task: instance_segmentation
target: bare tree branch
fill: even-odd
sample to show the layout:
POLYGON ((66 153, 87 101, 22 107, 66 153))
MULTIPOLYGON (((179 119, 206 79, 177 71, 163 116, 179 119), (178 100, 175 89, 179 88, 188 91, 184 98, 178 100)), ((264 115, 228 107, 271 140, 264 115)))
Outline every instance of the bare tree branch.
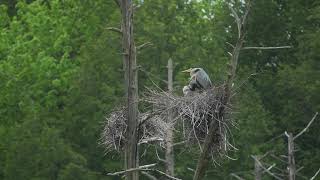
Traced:
POLYGON ((292 46, 280 46, 276 47, 243 47, 242 50, 248 50, 253 49, 266 50, 281 49, 285 49, 292 48, 292 46))
POLYGON ((307 131, 307 130, 316 118, 318 114, 318 113, 317 111, 311 120, 305 128, 293 138, 294 140, 300 136, 305 132, 307 131))
POLYGON ((278 160, 283 163, 287 164, 287 161, 285 161, 282 159, 273 154, 270 155, 270 156, 275 159, 278 160))
POLYGON ((139 142, 138 145, 152 143, 150 142, 164 141, 164 139, 159 137, 151 137, 153 138, 144 139, 139 142))
POLYGON ((296 174, 297 173, 301 170, 304 169, 304 166, 301 167, 296 170, 296 174))
POLYGON ((122 34, 122 30, 118 28, 114 27, 109 27, 105 29, 108 30, 118 33, 122 34))
POLYGON ((268 168, 261 173, 265 173, 266 171, 270 171, 272 168, 276 166, 275 162, 274 164, 273 164, 268 168))
POLYGON ((259 160, 254 156, 251 156, 259 165, 263 170, 264 168, 265 173, 266 172, 273 177, 278 180, 283 180, 283 179, 277 176, 269 170, 263 166, 259 160))
POLYGON ((150 42, 145 42, 147 43, 144 43, 136 47, 138 51, 139 50, 140 50, 149 46, 150 46, 154 45, 150 42))
MULTIPOLYGON (((235 44, 230 61, 230 67, 227 73, 228 74, 226 82, 223 89, 224 93, 221 102, 222 105, 217 112, 218 119, 224 119, 230 99, 232 91, 231 90, 233 85, 233 81, 235 77, 240 51, 243 46, 245 35, 244 30, 245 32, 246 17, 249 13, 250 9, 250 0, 247 4, 247 8, 245 14, 242 18, 242 21, 234 9, 230 5, 229 7, 232 13, 235 18, 238 28, 238 38, 235 44)), ((202 144, 202 150, 199 157, 196 170, 194 174, 193 180, 199 180, 203 178, 206 172, 208 165, 209 160, 210 148, 214 143, 219 141, 215 135, 215 132, 218 131, 221 126, 219 121, 211 121, 208 128, 208 132, 205 137, 204 141, 202 144)))
POLYGON ((170 179, 175 180, 183 180, 169 175, 159 170, 153 170, 155 171, 162 175, 163 175, 170 179))
POLYGON ((238 31, 238 36, 240 39, 241 32, 242 34, 241 29, 241 21, 238 15, 232 6, 229 5, 229 9, 230 9, 235 19, 237 25, 238 31))
POLYGON ((234 48, 234 45, 228 42, 225 43, 227 44, 233 48, 234 48))
POLYGON ((142 171, 141 174, 145 175, 147 177, 152 180, 156 180, 158 179, 154 176, 144 171, 142 171))
POLYGON ((173 146, 176 146, 181 145, 186 143, 188 141, 182 141, 180 142, 174 143, 173 146))
POLYGON ((317 172, 315 174, 310 180, 314 180, 316 177, 320 172, 320 167, 317 172))
POLYGON ((122 171, 112 173, 108 173, 107 175, 112 176, 117 176, 128 172, 139 171, 143 171, 145 169, 156 166, 157 164, 155 163, 153 164, 151 164, 140 166, 137 168, 133 168, 122 171))
POLYGON ((231 173, 230 176, 234 177, 239 180, 246 180, 242 178, 234 173, 231 173))

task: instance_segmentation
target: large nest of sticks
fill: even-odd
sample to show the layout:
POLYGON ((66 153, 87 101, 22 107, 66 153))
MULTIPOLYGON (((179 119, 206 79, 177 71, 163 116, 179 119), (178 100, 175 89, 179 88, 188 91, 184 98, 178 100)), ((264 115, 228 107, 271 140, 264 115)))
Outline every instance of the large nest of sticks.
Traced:
MULTIPOLYGON (((139 125, 138 130, 139 140, 138 144, 151 143, 149 142, 156 143, 163 145, 163 140, 166 139, 166 132, 168 128, 172 128, 174 123, 181 121, 184 137, 188 145, 197 145, 200 149, 205 139, 209 132, 209 126, 214 125, 214 136, 210 148, 212 156, 221 155, 225 155, 226 150, 235 149, 228 140, 231 135, 232 135, 229 127, 236 125, 230 116, 231 108, 227 105, 223 105, 222 100, 224 96, 224 91, 223 86, 220 87, 215 87, 209 90, 194 92, 190 95, 184 96, 177 96, 164 91, 148 90, 143 96, 142 101, 151 106, 151 111, 139 114, 139 125), (221 115, 221 108, 224 108, 223 115, 221 115)), ((127 127, 126 120, 126 111, 124 107, 113 111, 106 119, 104 125, 104 129, 102 133, 101 144, 105 146, 108 151, 114 149, 118 151, 124 147, 125 141, 125 135, 127 127)))
POLYGON ((211 122, 214 122, 214 136, 211 148, 211 155, 224 155, 226 151, 233 148, 232 143, 229 143, 228 138, 231 134, 229 127, 235 124, 229 115, 231 111, 230 107, 225 105, 221 102, 224 95, 224 91, 223 86, 217 87, 203 91, 194 92, 193 94, 185 96, 176 96, 163 91, 149 90, 146 94, 144 100, 152 105, 154 114, 159 114, 163 117, 170 112, 175 112, 175 119, 180 119, 182 123, 184 137, 189 145, 198 145, 200 149, 208 133, 211 122), (221 117, 221 108, 224 108, 224 113, 221 117))
MULTIPOLYGON (((104 146, 107 151, 113 150, 120 151, 124 146, 126 140, 125 135, 127 127, 126 120, 126 109, 123 107, 115 109, 110 115, 106 117, 103 126, 103 130, 101 135, 100 144, 104 146)), ((168 125, 159 115, 153 115, 149 112, 139 114, 138 133, 139 139, 138 144, 152 143, 157 143, 162 146, 165 138, 166 132, 168 125)))

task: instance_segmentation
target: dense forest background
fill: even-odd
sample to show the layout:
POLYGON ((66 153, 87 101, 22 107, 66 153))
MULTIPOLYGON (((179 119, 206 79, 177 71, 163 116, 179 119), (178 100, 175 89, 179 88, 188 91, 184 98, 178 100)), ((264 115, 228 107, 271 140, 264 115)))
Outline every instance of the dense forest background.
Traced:
MULTIPOLYGON (((81 180, 120 179, 116 177, 106 177, 106 172, 121 170, 123 163, 121 154, 113 152, 106 155, 103 147, 98 144, 104 118, 116 106, 122 103, 124 94, 121 49, 121 37, 116 33, 107 30, 106 27, 120 27, 120 12, 113 0, 0 0, 0 179, 9 180, 38 180, 42 179, 81 180)), ((273 149, 276 155, 286 154, 286 137, 272 139, 285 131, 297 133, 306 126, 316 111, 320 109, 320 2, 316 0, 254 0, 248 21, 248 30, 245 46, 272 46, 291 45, 292 49, 272 50, 246 50, 241 52, 235 87, 239 87, 234 102, 235 110, 234 117, 239 125, 239 129, 233 129, 234 141, 239 151, 228 153, 234 160, 225 159, 219 160, 220 166, 212 166, 208 171, 206 179, 232 179, 230 173, 242 172, 241 177, 252 180, 253 160, 249 155, 261 155, 273 149)), ((136 2, 139 6, 135 14, 135 36, 137 45, 147 42, 152 42, 153 46, 138 52, 138 63, 141 67, 139 73, 139 90, 142 94, 147 87, 154 87, 154 82, 166 90, 166 84, 162 81, 167 79, 167 61, 170 57, 175 62, 174 81, 175 92, 181 95, 181 89, 187 82, 187 77, 179 72, 190 67, 203 67, 209 74, 214 84, 219 86, 224 80, 230 48, 226 42, 235 42, 236 27, 224 0, 141 0, 136 2)), ((320 121, 316 120, 307 132, 297 141, 296 162, 302 169, 298 178, 311 177, 320 167, 320 121)), ((176 176, 185 179, 191 179, 193 172, 187 169, 196 167, 197 153, 182 145, 175 148, 176 159, 176 176)), ((155 157, 152 147, 141 163, 152 163, 155 157)), ((241 10, 242 4, 236 1, 235 5, 241 10)))

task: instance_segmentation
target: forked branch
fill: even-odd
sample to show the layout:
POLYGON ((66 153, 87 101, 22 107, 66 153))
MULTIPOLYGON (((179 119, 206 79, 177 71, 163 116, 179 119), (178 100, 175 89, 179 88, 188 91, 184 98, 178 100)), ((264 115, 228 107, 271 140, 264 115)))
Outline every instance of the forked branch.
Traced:
POLYGON ((255 156, 251 156, 258 164, 264 171, 265 172, 266 172, 273 177, 278 180, 283 180, 283 179, 277 176, 269 170, 273 167, 275 166, 271 166, 271 168, 270 167, 268 168, 264 167, 261 163, 255 156))

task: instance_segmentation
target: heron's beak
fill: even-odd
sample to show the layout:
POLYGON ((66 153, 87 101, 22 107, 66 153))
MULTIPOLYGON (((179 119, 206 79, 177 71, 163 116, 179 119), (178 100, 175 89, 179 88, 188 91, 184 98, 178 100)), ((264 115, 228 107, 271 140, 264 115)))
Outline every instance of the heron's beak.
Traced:
POLYGON ((190 73, 192 70, 192 68, 188 69, 181 72, 187 73, 190 73))

